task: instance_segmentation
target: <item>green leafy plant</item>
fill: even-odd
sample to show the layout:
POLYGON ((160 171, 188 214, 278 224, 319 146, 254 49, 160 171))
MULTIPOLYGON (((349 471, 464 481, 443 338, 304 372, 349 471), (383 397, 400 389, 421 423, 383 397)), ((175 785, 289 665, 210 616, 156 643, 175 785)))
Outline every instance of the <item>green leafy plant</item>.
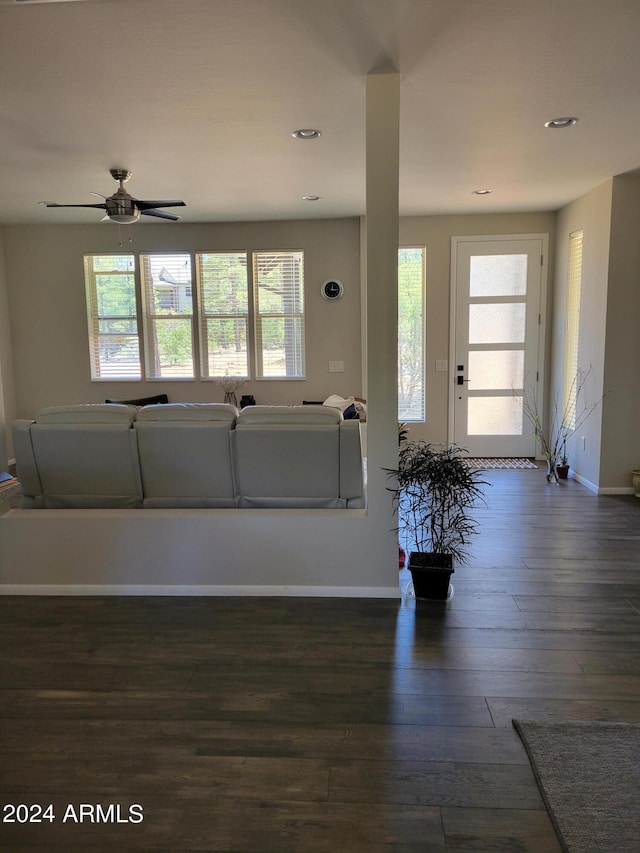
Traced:
POLYGON ((478 501, 484 499, 484 486, 489 484, 480 478, 479 472, 466 464, 463 455, 466 451, 456 445, 443 446, 419 441, 405 443, 400 449, 397 470, 388 470, 388 477, 394 481, 391 487, 394 509, 398 519, 398 530, 404 534, 409 548, 419 552, 430 552, 450 555, 462 564, 467 560, 467 547, 471 539, 478 531, 472 512, 478 501))

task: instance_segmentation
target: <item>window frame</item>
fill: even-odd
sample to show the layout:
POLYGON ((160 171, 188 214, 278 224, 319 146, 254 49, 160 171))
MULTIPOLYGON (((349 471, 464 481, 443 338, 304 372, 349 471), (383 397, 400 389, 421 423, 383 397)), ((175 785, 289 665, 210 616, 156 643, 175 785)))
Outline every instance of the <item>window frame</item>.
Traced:
POLYGON ((208 322, 213 319, 241 319, 244 325, 246 357, 246 371, 232 374, 251 381, 293 381, 306 379, 306 299, 304 275, 304 249, 249 250, 211 250, 139 251, 135 252, 85 253, 84 260, 91 380, 96 381, 148 382, 219 381, 228 373, 211 372, 208 332, 208 322), (222 256, 228 255, 243 258, 246 271, 246 311, 217 313, 206 311, 202 259, 207 255, 222 256), (101 271, 96 271, 94 259, 106 259, 112 257, 130 259, 132 270, 114 272, 132 276, 135 313, 124 316, 99 316, 97 278, 101 271), (135 325, 135 339, 137 347, 137 370, 120 375, 100 375, 100 322, 124 320, 135 325), (189 325, 190 358, 191 370, 187 373, 163 372, 157 333, 159 324, 173 320, 186 321, 189 325), (164 260, 184 258, 189 267, 189 282, 174 281, 176 285, 185 284, 189 311, 179 311, 181 302, 174 306, 166 305, 158 310, 155 301, 158 295, 157 268, 164 260), (282 281, 289 291, 294 310, 261 310, 263 273, 259 268, 260 260, 288 261, 292 262, 292 272, 285 272, 282 281), (265 350, 263 343, 262 323, 271 319, 284 320, 285 372, 287 368, 287 346, 293 347, 290 353, 295 372, 287 374, 264 374, 265 350), (290 330, 286 328, 288 321, 293 324, 290 330))
POLYGON ((137 271, 138 267, 135 253, 127 252, 115 252, 111 253, 85 253, 83 257, 88 334, 88 339, 91 381, 100 382, 140 382, 144 380, 144 371, 142 353, 142 333, 139 300, 139 292, 137 271), (135 334, 126 335, 134 340, 137 346, 137 357, 138 373, 113 374, 104 375, 101 355, 101 341, 118 335, 100 332, 100 324, 104 322, 123 322, 132 322, 136 330, 135 334), (99 309, 98 286, 98 275, 129 275, 133 280, 134 314, 101 314, 99 309), (132 262, 132 270, 95 270, 94 258, 102 259, 113 258, 130 258, 132 262))
POLYGON ((250 371, 252 342, 251 337, 251 316, 252 312, 249 257, 246 250, 235 251, 226 250, 222 251, 196 251, 194 260, 197 296, 196 321, 199 338, 199 362, 200 378, 205 381, 220 381, 227 373, 210 373, 209 364, 210 352, 208 330, 208 320, 221 320, 228 319, 236 321, 242 320, 244 325, 246 360, 246 368, 244 372, 232 373, 247 380, 251 378, 250 371), (201 260, 205 256, 224 256, 244 257, 245 278, 244 282, 246 305, 246 311, 226 312, 219 312, 211 313, 206 311, 205 284, 201 260))
MULTIPOLYGON (((407 244, 399 247, 398 252, 398 362, 397 370, 398 380, 398 420, 402 423, 425 423, 427 416, 426 393, 426 270, 427 250, 425 244, 407 244), (400 273, 401 255, 402 251, 420 251, 421 255, 420 288, 420 317, 419 321, 420 345, 419 369, 421 380, 421 396, 419 402, 421 410, 419 416, 409 416, 406 411, 401 409, 403 402, 400 397, 402 384, 401 371, 402 348, 400 327, 402 314, 400 305, 401 295, 400 273)), ((410 405, 410 401, 406 405, 410 405)))
MULTIPOLYGON (((196 313, 193 290, 193 262, 192 253, 188 251, 177 251, 173 252, 138 252, 138 259, 141 305, 141 316, 143 332, 144 372, 145 380, 150 382, 181 381, 192 381, 198 378, 196 353, 195 328, 196 313), (151 305, 151 299, 155 298, 156 292, 153 276, 149 282, 146 275, 151 274, 151 266, 154 261, 162 263, 163 259, 183 258, 187 259, 190 273, 189 284, 184 286, 190 290, 190 313, 183 313, 174 309, 164 309, 160 311, 151 305), (182 374, 162 373, 161 354, 158 342, 158 330, 164 326, 176 321, 188 321, 190 348, 191 374, 182 374)), ((180 282, 176 282, 176 286, 180 286, 180 282)))
POLYGON ((580 228, 572 232, 569 236, 569 245, 567 269, 567 290, 565 336, 563 372, 563 419, 572 430, 575 426, 576 416, 577 392, 577 378, 579 367, 579 343, 581 298, 584 244, 584 230, 580 228))
MULTIPOLYGON (((306 379, 306 299, 304 273, 304 249, 287 249, 285 250, 253 250, 252 255, 252 293, 254 357, 255 381, 293 381, 306 379), (262 311, 260 306, 261 298, 261 278, 259 274, 258 264, 261 257, 289 256, 295 262, 295 255, 299 256, 299 293, 293 296, 298 300, 302 310, 296 311, 262 311), (299 352, 294 353, 294 361, 301 363, 301 372, 293 374, 264 374, 263 320, 280 319, 289 320, 299 320, 298 334, 300 338, 296 346, 299 352)), ((285 371, 287 358, 286 329, 285 331, 285 371)))

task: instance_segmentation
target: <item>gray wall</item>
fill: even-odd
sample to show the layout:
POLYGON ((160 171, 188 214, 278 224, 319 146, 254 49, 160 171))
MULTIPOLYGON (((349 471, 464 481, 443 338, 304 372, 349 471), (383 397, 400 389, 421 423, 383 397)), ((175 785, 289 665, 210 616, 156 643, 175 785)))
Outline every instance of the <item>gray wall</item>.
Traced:
POLYGON ((640 316, 640 172, 615 177, 613 181, 608 293, 606 324, 604 376, 604 388, 607 393, 603 403, 603 412, 600 486, 605 489, 631 483, 631 470, 640 467, 640 346, 638 323, 640 316))
POLYGON ((585 390, 585 401, 588 405, 602 398, 602 403, 577 432, 568 446, 570 461, 577 478, 601 493, 631 491, 631 469, 640 466, 640 444, 637 427, 640 414, 640 382, 637 366, 640 361, 640 340, 635 323, 640 311, 640 173, 634 172, 612 178, 560 211, 558 218, 553 334, 552 375, 554 392, 561 395, 561 386, 566 314, 567 270, 569 234, 580 228, 584 233, 579 348, 579 365, 584 371, 592 369, 585 390))
MULTIPOLYGON (((585 388, 585 401, 594 402, 602 395, 604 387, 604 363, 610 248, 612 181, 607 181, 560 211, 558 218, 555 287, 554 292, 553 310, 551 396, 562 402, 565 329, 567 314, 567 288, 569 235, 576 230, 583 229, 583 259, 578 362, 581 370, 592 370, 585 388)), ((583 425, 568 446, 568 455, 573 472, 592 488, 598 488, 600 481, 600 452, 602 437, 602 410, 600 407, 583 425), (581 449, 583 436, 585 441, 585 450, 581 449)))
POLYGON ((15 399, 13 383, 13 366, 7 280, 4 247, 4 229, 0 227, 0 470, 7 471, 10 447, 8 439, 9 433, 7 426, 15 417, 15 399))

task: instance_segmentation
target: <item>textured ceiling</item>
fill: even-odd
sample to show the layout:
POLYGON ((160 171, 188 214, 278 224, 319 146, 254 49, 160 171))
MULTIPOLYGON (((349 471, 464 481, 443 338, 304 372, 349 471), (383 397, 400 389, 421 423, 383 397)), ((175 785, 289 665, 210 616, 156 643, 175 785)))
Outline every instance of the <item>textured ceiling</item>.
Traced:
POLYGON ((392 62, 401 73, 401 139, 400 208, 404 215, 557 209, 612 176, 640 167, 640 0, 245 0, 85 0, 81 2, 0 2, 0 223, 96 223, 102 211, 42 208, 37 201, 92 203, 91 191, 109 195, 116 189, 108 168, 119 167, 134 171, 127 189, 138 198, 182 198, 188 206, 179 212, 184 222, 345 216, 364 213, 364 91, 366 74, 383 62, 392 62), (575 128, 553 131, 544 127, 545 120, 568 115, 580 117, 575 128), (318 141, 294 141, 290 132, 301 127, 318 127, 323 133, 318 141), (472 190, 491 187, 492 195, 477 197, 472 190), (301 200, 309 193, 323 196, 317 203, 301 200))

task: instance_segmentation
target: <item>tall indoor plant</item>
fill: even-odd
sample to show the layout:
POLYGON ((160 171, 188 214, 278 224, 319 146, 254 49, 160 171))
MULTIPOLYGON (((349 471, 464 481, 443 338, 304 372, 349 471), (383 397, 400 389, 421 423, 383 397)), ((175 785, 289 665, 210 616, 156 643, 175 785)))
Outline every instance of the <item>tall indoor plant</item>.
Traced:
POLYGON ((521 399, 524 415, 534 428, 535 437, 542 455, 547 462, 547 481, 557 483, 560 479, 566 479, 568 471, 567 442, 599 405, 603 398, 599 398, 595 403, 589 404, 584 400, 586 382, 591 372, 590 368, 586 371, 579 369, 568 386, 564 401, 561 406, 559 392, 554 396, 547 426, 543 421, 535 390, 526 392, 521 399))
POLYGON ((466 451, 456 445, 442 446, 415 440, 401 445, 397 470, 389 471, 394 508, 398 519, 398 529, 403 535, 410 550, 409 565, 417 598, 447 599, 450 577, 454 570, 454 560, 464 564, 467 558, 467 546, 472 536, 477 533, 477 524, 472 515, 473 508, 484 495, 483 486, 488 483, 480 478, 479 472, 466 464, 463 455, 466 451))

